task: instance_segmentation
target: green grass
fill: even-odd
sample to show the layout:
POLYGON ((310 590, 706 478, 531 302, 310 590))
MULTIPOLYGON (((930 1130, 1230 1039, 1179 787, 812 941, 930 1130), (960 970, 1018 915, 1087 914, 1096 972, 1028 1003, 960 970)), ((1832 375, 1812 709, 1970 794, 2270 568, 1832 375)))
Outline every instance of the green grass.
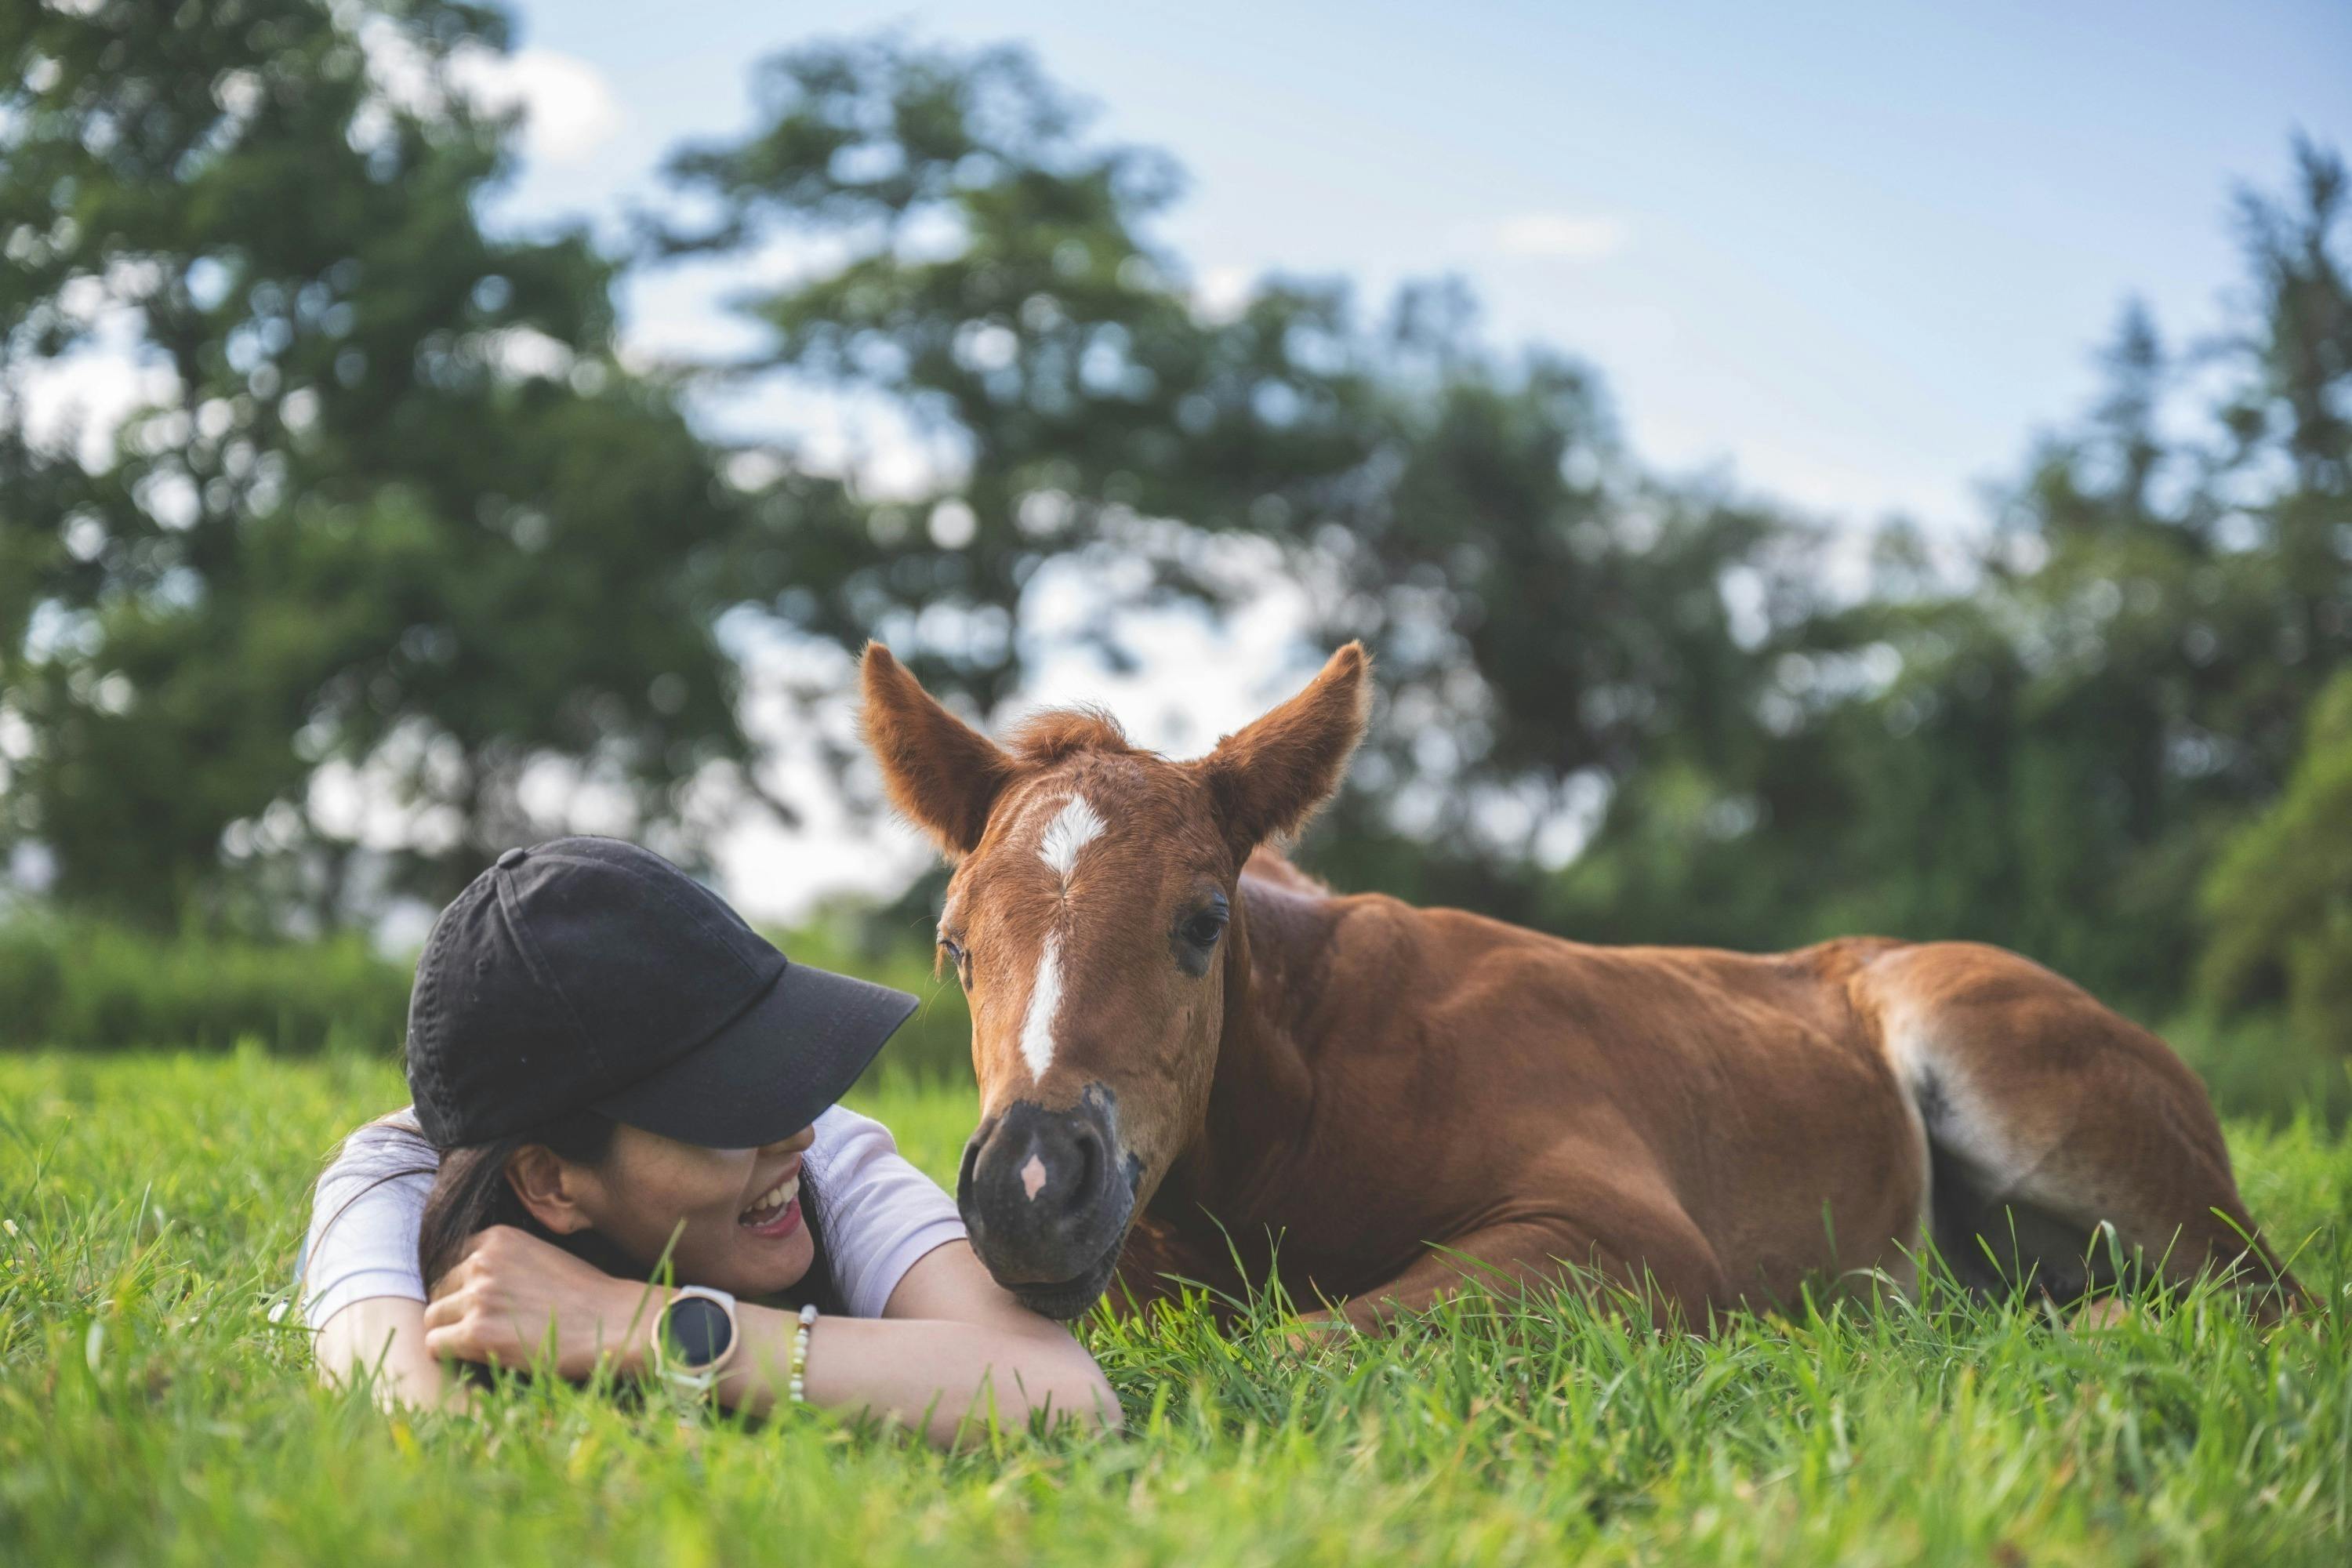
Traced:
MULTIPOLYGON (((1300 1353, 1262 1318, 1222 1337, 1196 1315, 1145 1331, 1099 1321, 1087 1331, 1129 1406, 1128 1436, 1089 1442, 1002 1434, 982 1450, 952 1458, 801 1412, 763 1429, 636 1408, 549 1382, 500 1391, 476 1415, 397 1419, 313 1385, 302 1333, 268 1321, 306 1213, 306 1184, 338 1132, 399 1098, 389 1067, 332 1057, 291 1063, 247 1051, 230 1056, 0 1056, 0 1563, 1053 1563, 1699 1562, 2327 1563, 2352 1557, 2351 1142, 2314 1123, 2232 1129, 2247 1196, 2277 1237, 2312 1240, 2299 1267, 2331 1306, 2313 1322, 2264 1336, 2210 1300, 2080 1336, 2027 1307, 1852 1312, 1756 1321, 1708 1343, 1631 1331, 1566 1301, 1503 1317, 1465 1310, 1405 1337, 1300 1353)), ((924 1164, 946 1172, 971 1119, 967 1094, 887 1083, 865 1097, 924 1164)))

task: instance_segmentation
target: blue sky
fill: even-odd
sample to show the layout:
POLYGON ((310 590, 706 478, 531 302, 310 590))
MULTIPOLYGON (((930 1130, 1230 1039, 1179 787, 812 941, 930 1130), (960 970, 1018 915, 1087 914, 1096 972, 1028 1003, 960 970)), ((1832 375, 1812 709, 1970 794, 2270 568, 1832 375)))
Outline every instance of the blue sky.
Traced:
MULTIPOLYGON (((2340 4, 1741 6, 1194 5, 1175 8, 1036 4, 830 5, 823 8, 532 0, 516 13, 541 127, 509 212, 614 214, 675 142, 745 127, 750 63, 799 39, 894 24, 932 40, 1029 42, 1055 78, 1099 104, 1103 134, 1170 150, 1192 181, 1162 234, 1212 291, 1273 269, 1349 276, 1377 299, 1401 279, 1453 271, 1472 282, 1498 342, 1541 341, 1585 355, 1605 374, 1636 449, 1678 468, 1727 462, 1741 483, 1854 521, 1901 510, 1939 528, 1979 520, 1975 485, 2012 470, 2033 427, 2067 416, 2089 394, 2091 353, 2128 294, 2145 297, 2174 336, 2210 330, 2236 273, 2227 219, 2234 183, 2282 181, 2294 129, 2352 149, 2352 7, 2340 4)), ((715 316, 710 279, 680 275, 637 290, 634 322, 649 342, 708 342, 715 316)))

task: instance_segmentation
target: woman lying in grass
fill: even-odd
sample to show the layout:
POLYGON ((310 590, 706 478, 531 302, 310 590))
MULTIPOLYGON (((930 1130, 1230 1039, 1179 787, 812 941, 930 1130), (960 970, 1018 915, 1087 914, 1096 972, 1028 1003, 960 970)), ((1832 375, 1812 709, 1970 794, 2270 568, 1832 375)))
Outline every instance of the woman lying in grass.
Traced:
POLYGON ((793 1401, 917 1425, 943 1447, 984 1418, 1117 1424, 1118 1405, 1099 1370, 1063 1328, 1020 1307, 977 1262, 950 1197, 900 1157, 886 1129, 834 1104, 914 1007, 913 996, 788 962, 720 900, 656 855, 610 839, 569 838, 505 854, 444 911, 426 943, 412 995, 406 1065, 415 1107, 354 1132, 319 1184, 303 1264, 303 1300, 323 1378, 371 1375, 389 1399, 427 1405, 466 1397, 450 1363, 531 1367, 546 1348, 562 1375, 657 1378, 754 1414, 793 1401))

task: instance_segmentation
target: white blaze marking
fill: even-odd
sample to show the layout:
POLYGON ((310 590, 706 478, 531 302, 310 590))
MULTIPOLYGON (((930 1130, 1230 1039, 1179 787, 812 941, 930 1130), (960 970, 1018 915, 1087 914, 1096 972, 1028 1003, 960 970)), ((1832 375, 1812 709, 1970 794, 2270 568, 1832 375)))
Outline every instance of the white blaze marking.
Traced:
POLYGON ((1039 854, 1044 862, 1056 872, 1066 889, 1074 874, 1079 851, 1105 830, 1105 823, 1083 795, 1073 795, 1048 826, 1040 842, 1039 854))
POLYGON ((1021 1052, 1034 1077, 1041 1079, 1050 1066, 1055 1049, 1055 1025, 1061 997, 1060 932, 1056 930, 1047 935, 1027 1006, 1020 1039, 1021 1052))
MULTIPOLYGON (((1051 1065, 1055 1047, 1055 1032, 1062 993, 1061 932, 1057 925, 1045 938, 1022 1027, 1019 1048, 1034 1078, 1041 1079, 1051 1065)), ((1038 856, 1059 877, 1065 895, 1068 893, 1080 851, 1105 831, 1105 823, 1083 795, 1072 795, 1049 824, 1039 843, 1038 856)))
POLYGON ((1041 1156, 1033 1153, 1032 1157, 1021 1169, 1019 1173, 1028 1200, 1034 1203, 1046 1180, 1046 1173, 1041 1156))

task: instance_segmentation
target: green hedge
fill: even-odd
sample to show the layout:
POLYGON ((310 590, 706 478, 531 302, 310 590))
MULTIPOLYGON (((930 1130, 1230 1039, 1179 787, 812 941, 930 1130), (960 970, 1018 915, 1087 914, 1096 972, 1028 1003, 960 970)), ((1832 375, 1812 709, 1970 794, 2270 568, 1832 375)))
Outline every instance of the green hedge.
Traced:
POLYGON ((302 944, 157 935, 95 921, 25 914, 0 924, 0 1046, 95 1049, 153 1047, 225 1049, 250 1038, 279 1053, 302 1054, 331 1047, 390 1052, 402 1040, 411 968, 382 956, 356 935, 302 944))
POLYGON ((2307 1114, 2329 1128, 2352 1123, 2352 1060, 2333 1039, 2320 1038, 2274 1011, 2222 1019, 2201 1016, 2175 1018, 2158 1030, 2204 1081, 2216 1109, 2226 1116, 2247 1118, 2283 1127, 2307 1114))
MULTIPOLYGON (((383 956, 355 934, 313 942, 270 942, 149 933, 99 921, 25 912, 0 922, 0 1047, 226 1049, 248 1038, 278 1054, 303 1054, 331 1048, 392 1055, 401 1047, 413 963, 383 956)), ((969 1079, 969 1015, 959 987, 932 977, 929 950, 911 940, 883 944, 861 939, 845 918, 774 938, 793 958, 914 992, 924 1003, 879 1058, 874 1072, 931 1080, 969 1079)))

